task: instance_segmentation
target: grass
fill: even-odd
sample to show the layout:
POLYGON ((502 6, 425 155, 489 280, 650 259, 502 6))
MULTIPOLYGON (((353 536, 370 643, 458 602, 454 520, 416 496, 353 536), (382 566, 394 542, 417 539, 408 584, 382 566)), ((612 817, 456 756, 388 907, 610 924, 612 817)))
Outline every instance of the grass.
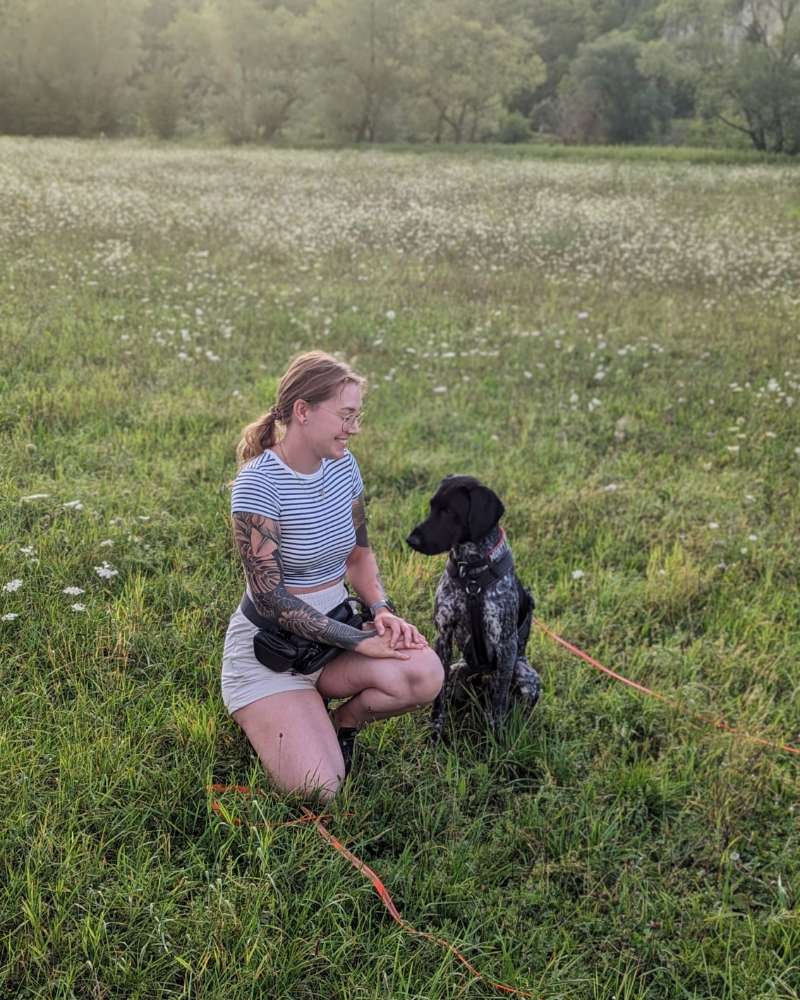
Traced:
MULTIPOLYGON (((22 998, 486 998, 499 995, 434 944, 407 936, 390 918, 368 882, 306 826, 281 826, 299 814, 299 802, 274 794, 218 695, 222 638, 244 582, 230 539, 227 487, 240 428, 272 404, 276 379, 294 352, 314 346, 340 351, 370 378, 367 425, 354 447, 367 485, 371 537, 388 591, 430 638, 432 595, 443 559, 423 560, 401 543, 443 474, 471 471, 504 497, 507 533, 541 620, 615 670, 686 705, 776 741, 800 742, 798 686, 798 303, 796 172, 677 164, 508 163, 319 152, 196 151, 125 144, 1 141, 0 146, 0 330, 3 364, 0 374, 0 673, 7 706, 0 735, 3 861, 0 919, 0 992, 22 998), (211 810, 210 782, 249 784, 265 794, 221 797, 233 824, 211 810)), ((455 944, 484 975, 546 998, 785 1000, 799 996, 797 759, 701 725, 600 675, 534 630, 528 652, 544 678, 544 699, 529 718, 516 706, 500 741, 491 739, 478 705, 452 720, 445 746, 429 746, 423 710, 366 729, 353 779, 330 809, 329 829, 379 873, 407 921, 455 944)))
POLYGON ((392 153, 416 153, 423 155, 430 153, 482 158, 491 156, 513 160, 530 159, 581 161, 613 161, 625 163, 650 162, 726 165, 771 164, 789 166, 797 159, 789 155, 761 152, 754 149, 734 149, 707 147, 652 145, 590 145, 532 142, 508 144, 500 143, 387 144, 378 147, 392 153))

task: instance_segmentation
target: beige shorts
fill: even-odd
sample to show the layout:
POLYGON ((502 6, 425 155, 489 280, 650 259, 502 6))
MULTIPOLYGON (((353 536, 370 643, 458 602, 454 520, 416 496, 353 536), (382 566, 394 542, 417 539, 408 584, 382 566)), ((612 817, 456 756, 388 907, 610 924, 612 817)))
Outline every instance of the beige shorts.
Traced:
MULTIPOLYGON (((225 638, 222 661, 221 688, 223 701, 230 715, 259 698, 286 691, 314 690, 323 668, 309 675, 273 672, 256 660, 253 648, 253 636, 260 630, 244 616, 238 606, 231 616, 225 638)), ((308 594, 296 595, 302 600, 322 613, 326 613, 347 598, 348 594, 345 584, 341 582, 324 590, 308 594)))

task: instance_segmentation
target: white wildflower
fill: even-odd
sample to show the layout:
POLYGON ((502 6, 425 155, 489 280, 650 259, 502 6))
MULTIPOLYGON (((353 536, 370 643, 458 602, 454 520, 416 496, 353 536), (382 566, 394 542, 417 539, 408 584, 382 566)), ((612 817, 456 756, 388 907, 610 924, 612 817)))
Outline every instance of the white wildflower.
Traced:
POLYGON ((21 587, 23 583, 23 579, 13 579, 5 584, 3 588, 4 592, 15 592, 21 587))
POLYGON ((442 394, 448 391, 446 386, 440 386, 433 387, 433 392, 437 394, 442 394))
POLYGON ((396 312, 390 309, 386 311, 385 315, 387 320, 391 321, 395 320, 396 316, 396 312))
POLYGON ((108 562, 104 560, 102 566, 95 566, 94 569, 99 576, 103 578, 109 578, 118 575, 118 571, 112 568, 108 562))
POLYGON ((18 613, 9 612, 2 616, 2 621, 10 621, 14 620, 19 617, 18 613))
POLYGON ((72 596, 76 596, 85 592, 84 589, 80 588, 76 586, 70 586, 62 589, 62 593, 72 596))
POLYGON ((577 569, 572 571, 572 580, 576 580, 580 579, 584 577, 584 571, 580 570, 581 569, 577 569))
POLYGON ((62 505, 65 509, 66 508, 78 510, 83 510, 83 503, 79 500, 75 500, 73 501, 67 502, 62 505))
POLYGON ((21 501, 27 502, 50 497, 50 493, 40 493, 21 497, 21 501))
POLYGON ((70 606, 73 611, 80 612, 85 611, 86 605, 79 603, 75 603, 70 606))

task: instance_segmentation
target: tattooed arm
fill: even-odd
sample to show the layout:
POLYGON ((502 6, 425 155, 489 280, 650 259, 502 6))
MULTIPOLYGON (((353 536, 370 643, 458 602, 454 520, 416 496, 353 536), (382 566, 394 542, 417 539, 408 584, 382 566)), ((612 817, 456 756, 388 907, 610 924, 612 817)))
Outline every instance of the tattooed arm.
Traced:
POLYGON ((364 494, 363 491, 352 505, 353 521, 356 534, 356 544, 347 560, 347 579, 361 597, 369 606, 385 598, 385 593, 380 578, 377 563, 373 552, 369 545, 364 494))
POLYGON ((335 621, 320 613, 286 589, 280 553, 280 528, 277 521, 259 514, 244 512, 237 512, 232 515, 235 540, 243 561, 245 573, 256 607, 261 614, 287 630, 309 639, 352 650, 370 634, 335 621))
MULTIPOLYGON (((368 543, 364 497, 363 492, 353 503, 353 518, 356 535, 356 543, 347 560, 347 579, 368 606, 385 599, 385 592, 379 574, 376 558, 368 543)), ((378 636, 387 639, 391 649, 421 649, 427 647, 427 641, 414 626, 406 622, 387 608, 377 610, 375 617, 375 625, 378 636)))

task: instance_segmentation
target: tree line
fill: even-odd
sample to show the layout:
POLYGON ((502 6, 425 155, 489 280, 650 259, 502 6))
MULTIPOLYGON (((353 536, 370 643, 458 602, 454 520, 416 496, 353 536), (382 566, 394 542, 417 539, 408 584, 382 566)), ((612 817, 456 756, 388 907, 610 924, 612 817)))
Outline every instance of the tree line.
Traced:
POLYGON ((569 142, 703 141, 714 127, 763 151, 800 153, 800 0, 282 0, 0 0, 0 131, 13 134, 58 135, 221 133, 231 142, 309 141, 360 142, 430 142, 525 141, 538 132, 569 142))

